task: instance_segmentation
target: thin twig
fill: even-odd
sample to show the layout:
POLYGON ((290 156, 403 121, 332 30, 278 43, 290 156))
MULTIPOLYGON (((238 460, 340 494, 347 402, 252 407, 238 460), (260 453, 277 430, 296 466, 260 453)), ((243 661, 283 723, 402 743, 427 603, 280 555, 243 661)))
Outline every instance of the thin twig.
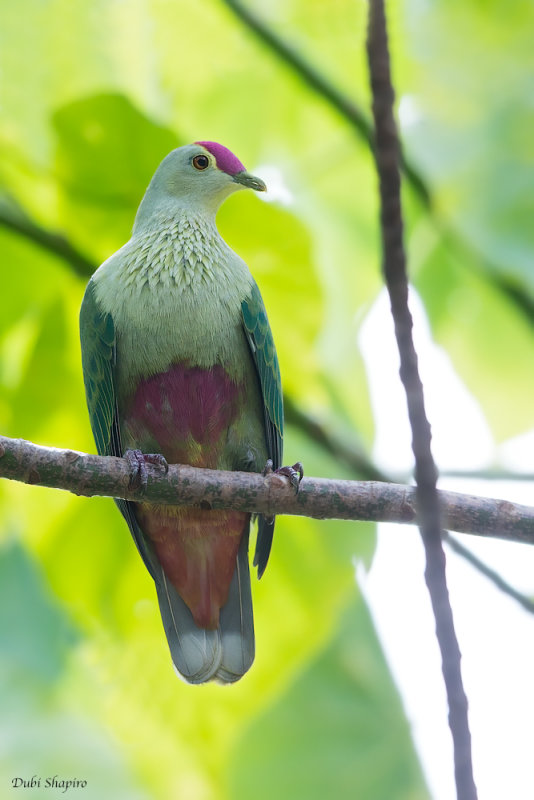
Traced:
POLYGON ((495 570, 490 567, 456 539, 447 532, 444 532, 443 536, 445 541, 451 549, 474 567, 483 575, 487 578, 503 593, 507 595, 521 605, 523 609, 534 615, 534 600, 519 591, 508 582, 495 570))
MULTIPOLYGON (((333 518, 366 521, 415 524, 417 515, 416 491, 414 487, 373 481, 352 481, 304 477, 297 495, 284 477, 273 475, 265 477, 256 473, 216 471, 172 464, 167 473, 148 464, 148 486, 142 491, 130 485, 131 471, 127 461, 121 458, 90 455, 76 451, 45 447, 23 440, 0 436, 0 477, 40 486, 67 490, 82 496, 104 496, 171 505, 193 506, 205 509, 226 508, 256 513, 298 515, 321 519, 333 518)), ((534 508, 495 499, 478 497, 452 492, 440 492, 444 523, 453 531, 534 544, 534 508)))
POLYGON ((449 706, 449 723, 453 740, 457 800, 476 800, 477 792, 473 777, 470 732, 468 718, 468 705, 461 674, 461 658, 449 599, 441 534, 441 513, 437 485, 437 472, 431 450, 431 432, 425 409, 423 388, 420 378, 412 334, 412 320, 408 305, 408 286, 404 248, 400 190, 399 145, 393 112, 394 94, 391 80, 384 0, 371 0, 367 46, 373 102, 376 142, 375 153, 380 186, 383 265, 392 311, 401 365, 400 374, 406 393, 415 461, 415 475, 417 486, 418 519, 426 556, 425 578, 431 599, 442 660, 442 668, 449 706))
POLYGON ((519 472, 498 468, 491 468, 487 469, 472 470, 450 469, 443 469, 439 471, 442 478, 451 478, 465 480, 480 480, 490 482, 494 481, 515 483, 520 482, 534 482, 534 473, 530 472, 519 472))

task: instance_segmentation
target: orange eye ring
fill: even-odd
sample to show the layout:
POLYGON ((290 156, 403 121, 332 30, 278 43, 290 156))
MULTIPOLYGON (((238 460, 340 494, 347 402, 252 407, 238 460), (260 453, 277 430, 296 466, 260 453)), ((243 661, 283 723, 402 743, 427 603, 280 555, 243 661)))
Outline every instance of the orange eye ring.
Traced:
POLYGON ((192 164, 196 170, 202 171, 208 168, 210 164, 209 158, 205 154, 200 154, 195 156, 192 160, 192 164))

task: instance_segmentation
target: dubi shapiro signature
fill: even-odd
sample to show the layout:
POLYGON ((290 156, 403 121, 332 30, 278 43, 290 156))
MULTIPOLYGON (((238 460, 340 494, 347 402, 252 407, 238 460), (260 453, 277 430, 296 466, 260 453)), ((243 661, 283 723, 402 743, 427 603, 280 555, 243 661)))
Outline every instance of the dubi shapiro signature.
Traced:
POLYGON ((31 778, 16 777, 11 780, 12 788, 51 788, 60 789, 64 794, 70 789, 84 789, 87 785, 87 780, 81 779, 66 779, 62 778, 58 775, 43 778, 34 774, 31 778))

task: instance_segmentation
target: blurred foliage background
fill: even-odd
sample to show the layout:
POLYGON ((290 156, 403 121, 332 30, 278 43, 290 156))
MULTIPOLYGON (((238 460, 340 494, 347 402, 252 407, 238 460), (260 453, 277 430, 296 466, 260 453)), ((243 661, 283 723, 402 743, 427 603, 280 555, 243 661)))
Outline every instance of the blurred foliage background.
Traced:
MULTIPOLYGON (((0 239, 2 291, 0 322, 0 422, 2 434, 94 452, 84 401, 78 338, 78 310, 89 273, 128 239, 135 212, 153 171, 170 148, 199 139, 220 140, 273 186, 269 205, 246 192, 227 201, 218 218, 222 234, 249 264, 264 294, 279 353, 287 398, 346 447, 368 451, 374 433, 364 365, 356 347, 357 333, 381 287, 376 182, 369 145, 362 135, 238 18, 225 0, 22 0, 0 3, 0 239)), ((112 502, 5 482, 0 483, 0 785, 36 774, 88 780, 84 798, 222 800, 253 797, 424 800, 428 795, 406 721, 367 609, 354 580, 354 561, 369 565, 375 544, 372 525, 281 518, 269 569, 261 583, 254 582, 258 656, 251 671, 237 686, 191 688, 179 682, 172 669, 151 581, 112 502)), ((534 370, 526 370, 534 344, 534 196, 532 3, 403 0, 389 5, 391 46, 405 151, 421 182, 405 181, 406 234, 412 280, 426 305, 433 336, 448 352, 459 375, 477 399, 497 442, 533 427, 534 370)), ((365 52, 366 4, 361 0, 277 0, 249 5, 331 83, 367 110, 369 98, 365 52)), ((302 460, 309 475, 368 478, 325 449, 297 414, 288 415, 286 461, 302 460)))

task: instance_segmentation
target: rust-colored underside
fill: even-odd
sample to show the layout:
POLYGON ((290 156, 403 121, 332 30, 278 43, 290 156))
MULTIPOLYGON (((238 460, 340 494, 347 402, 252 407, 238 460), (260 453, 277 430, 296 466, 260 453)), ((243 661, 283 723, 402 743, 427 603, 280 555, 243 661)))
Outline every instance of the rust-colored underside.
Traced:
POLYGON ((195 509, 178 509, 139 505, 137 516, 143 531, 151 540, 166 575, 190 609, 197 625, 202 628, 216 629, 219 619, 219 612, 226 602, 229 588, 235 567, 238 549, 249 515, 242 512, 228 511, 203 511, 195 509))
MULTIPOLYGON (((229 428, 239 413, 243 398, 243 387, 231 379, 220 365, 205 369, 179 364, 140 383, 129 404, 124 423, 130 437, 143 452, 161 452, 169 463, 183 463, 215 469, 220 467, 229 428)), ((137 504, 136 514, 142 531, 151 541, 167 577, 190 609, 199 628, 214 629, 218 626, 220 608, 226 603, 241 538, 251 514, 231 511, 210 511, 137 504)))

